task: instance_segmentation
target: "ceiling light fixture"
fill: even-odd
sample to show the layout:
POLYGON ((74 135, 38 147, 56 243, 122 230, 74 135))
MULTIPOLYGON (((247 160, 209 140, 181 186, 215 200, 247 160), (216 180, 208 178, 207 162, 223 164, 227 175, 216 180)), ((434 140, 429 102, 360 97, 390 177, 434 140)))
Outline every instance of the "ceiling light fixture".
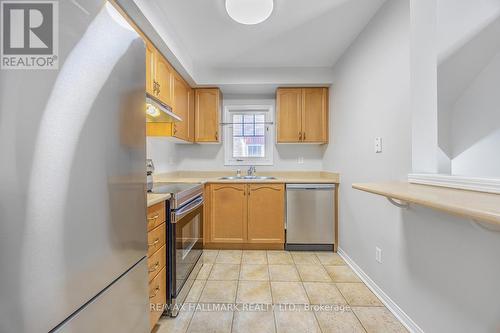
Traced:
POLYGON ((225 4, 228 15, 234 20, 239 23, 247 25, 253 25, 258 24, 263 22, 270 17, 274 7, 274 0, 226 0, 225 4))

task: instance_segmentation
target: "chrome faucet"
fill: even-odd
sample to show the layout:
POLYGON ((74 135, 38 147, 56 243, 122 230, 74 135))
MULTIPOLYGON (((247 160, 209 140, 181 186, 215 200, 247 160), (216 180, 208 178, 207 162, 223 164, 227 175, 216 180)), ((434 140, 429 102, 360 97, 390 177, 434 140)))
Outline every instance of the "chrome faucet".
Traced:
POLYGON ((250 166, 250 167, 247 172, 247 175, 250 176, 254 176, 256 171, 256 170, 255 166, 250 166))

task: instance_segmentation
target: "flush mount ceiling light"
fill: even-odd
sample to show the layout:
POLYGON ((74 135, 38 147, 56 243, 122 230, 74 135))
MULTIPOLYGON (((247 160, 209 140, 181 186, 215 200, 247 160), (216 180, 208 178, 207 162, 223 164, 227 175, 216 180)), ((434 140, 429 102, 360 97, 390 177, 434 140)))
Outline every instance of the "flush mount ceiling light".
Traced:
POLYGON ((274 0, 226 0, 226 10, 229 16, 234 20, 239 23, 247 25, 253 25, 258 24, 268 19, 272 12, 274 7, 274 0))

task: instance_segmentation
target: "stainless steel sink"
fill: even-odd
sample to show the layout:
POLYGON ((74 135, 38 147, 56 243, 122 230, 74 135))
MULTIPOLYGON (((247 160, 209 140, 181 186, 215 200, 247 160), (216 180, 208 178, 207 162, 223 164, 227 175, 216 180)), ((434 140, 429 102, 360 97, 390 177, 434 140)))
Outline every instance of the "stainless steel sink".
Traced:
POLYGON ((268 176, 226 176, 218 178, 221 180, 271 180, 276 179, 276 177, 268 176))

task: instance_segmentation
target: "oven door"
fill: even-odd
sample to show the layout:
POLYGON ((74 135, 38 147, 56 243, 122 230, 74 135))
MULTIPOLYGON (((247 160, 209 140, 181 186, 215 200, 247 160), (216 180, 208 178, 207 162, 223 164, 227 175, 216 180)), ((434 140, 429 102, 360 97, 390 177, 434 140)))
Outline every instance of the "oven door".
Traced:
POLYGON ((169 258, 171 270, 170 269, 171 279, 170 292, 171 298, 176 299, 194 267, 202 255, 203 247, 203 197, 200 196, 171 213, 171 228, 169 250, 169 258))

